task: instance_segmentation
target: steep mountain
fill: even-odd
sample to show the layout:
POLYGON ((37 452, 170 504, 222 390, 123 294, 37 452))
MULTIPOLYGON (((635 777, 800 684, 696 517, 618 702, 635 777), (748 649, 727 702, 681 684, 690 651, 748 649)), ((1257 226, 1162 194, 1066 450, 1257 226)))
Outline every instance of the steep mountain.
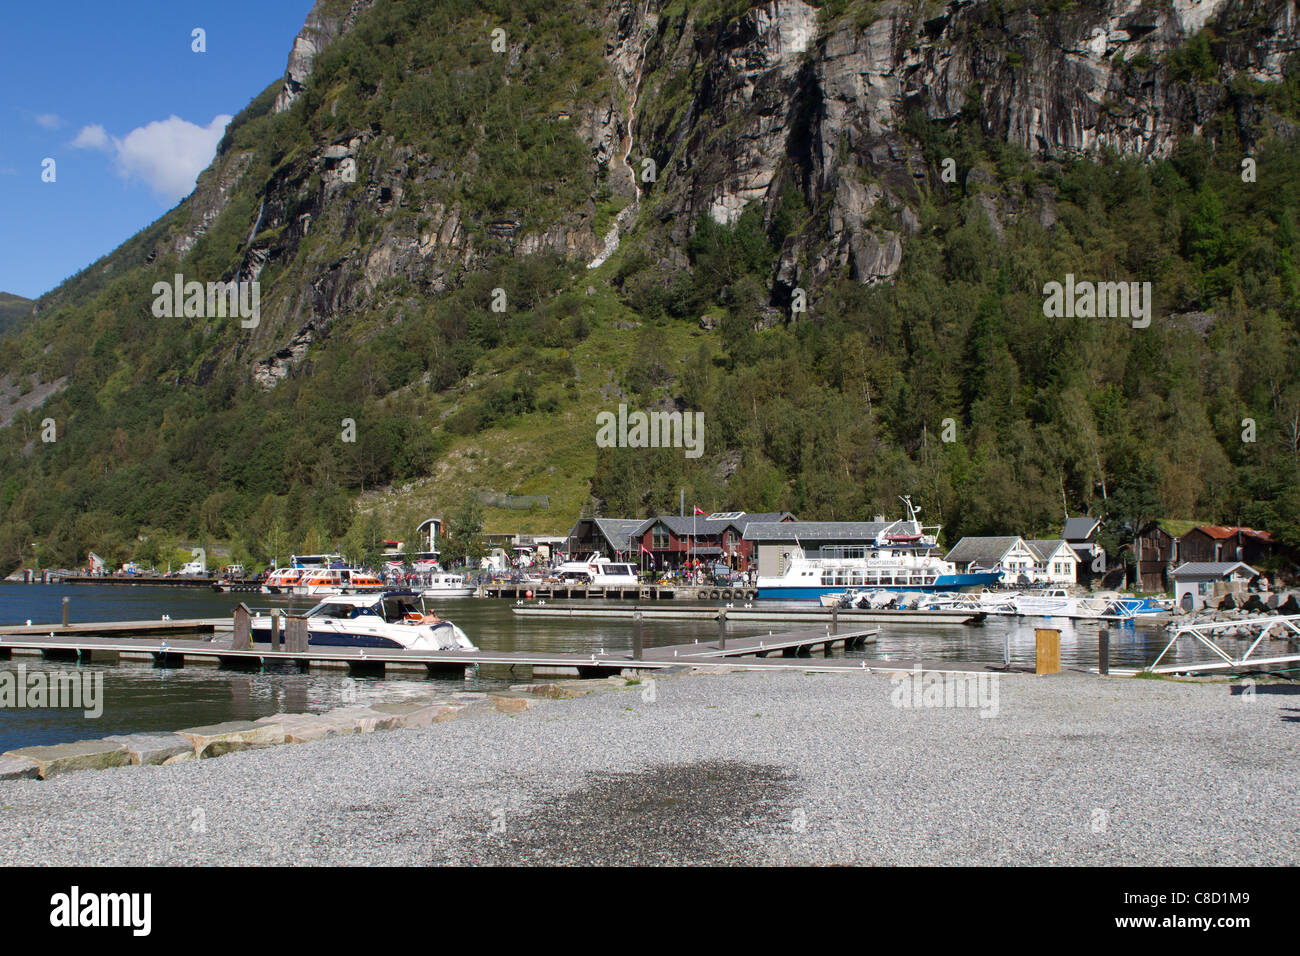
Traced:
POLYGON ((893 510, 894 494, 911 491, 956 533, 1053 533, 1064 511, 1108 513, 1129 524, 1157 515, 1257 524, 1294 538, 1300 518, 1300 456, 1296 260, 1298 62, 1295 3, 1278 0, 950 0, 516 2, 319 0, 294 44, 286 72, 235 118, 193 194, 167 215, 40 301, 36 320, 0 342, 0 373, 50 391, 0 432, 0 564, 16 565, 33 539, 55 563, 131 554, 141 530, 225 539, 253 560, 276 535, 308 549, 409 531, 428 511, 454 508, 470 490, 527 496, 528 512, 488 507, 489 527, 564 531, 583 508, 625 515, 675 507, 680 487, 700 505, 840 518, 893 510), (704 411, 705 454, 693 460, 677 449, 597 449, 594 416, 620 406, 704 411), (1045 284, 1079 281, 1151 283, 1151 325, 1044 309, 1045 284), (156 283, 258 282, 256 316, 159 315, 156 283), (43 418, 57 420, 58 440, 39 440, 43 418))

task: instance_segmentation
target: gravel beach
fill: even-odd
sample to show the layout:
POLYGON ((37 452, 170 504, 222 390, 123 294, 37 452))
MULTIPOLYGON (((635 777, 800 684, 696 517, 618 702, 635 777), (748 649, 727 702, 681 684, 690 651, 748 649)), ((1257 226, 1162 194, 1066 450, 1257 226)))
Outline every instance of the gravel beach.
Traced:
POLYGON ((900 707, 901 684, 885 676, 783 672, 682 673, 620 688, 607 683, 575 700, 544 700, 520 715, 493 713, 422 729, 385 731, 164 766, 122 768, 0 784, 0 864, 20 864, 925 864, 1294 864, 1299 860, 1297 772, 1300 767, 1300 697, 1291 685, 1261 686, 1252 694, 1218 683, 1060 675, 999 677, 995 717, 972 707, 900 707))

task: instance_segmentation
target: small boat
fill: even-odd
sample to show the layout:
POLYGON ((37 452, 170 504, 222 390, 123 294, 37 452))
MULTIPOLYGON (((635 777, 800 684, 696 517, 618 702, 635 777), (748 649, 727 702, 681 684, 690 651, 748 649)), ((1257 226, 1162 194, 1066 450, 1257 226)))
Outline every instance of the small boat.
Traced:
POLYGON ((585 560, 565 562, 557 568, 557 575, 561 581, 570 581, 596 586, 614 586, 633 587, 640 583, 634 565, 629 563, 616 563, 597 553, 593 553, 585 560))
MULTIPOLYGON (((322 646, 346 646, 427 650, 477 650, 476 646, 458 626, 424 610, 418 594, 409 590, 391 590, 374 593, 330 595, 307 612, 308 644, 322 646)), ((253 641, 270 643, 271 617, 259 615, 250 620, 253 641)))
POLYGON ((1058 616, 1076 618, 1091 618, 1100 617, 1106 610, 1105 602, 1071 596, 1065 588, 1054 588, 1035 593, 1023 593, 1012 596, 1009 601, 1016 613, 1021 616, 1049 617, 1058 616))
POLYGON ((441 598, 468 597, 473 595, 475 590, 474 586, 466 583, 462 575, 447 573, 433 573, 423 587, 422 593, 424 598, 441 598))
POLYGON ((380 591, 387 587, 381 579, 372 573, 348 568, 332 568, 306 571, 292 589, 293 594, 308 596, 380 591))
POLYGON ((301 568, 286 567, 273 570, 264 581, 262 587, 262 592, 270 594, 285 594, 292 593, 306 571, 301 568))

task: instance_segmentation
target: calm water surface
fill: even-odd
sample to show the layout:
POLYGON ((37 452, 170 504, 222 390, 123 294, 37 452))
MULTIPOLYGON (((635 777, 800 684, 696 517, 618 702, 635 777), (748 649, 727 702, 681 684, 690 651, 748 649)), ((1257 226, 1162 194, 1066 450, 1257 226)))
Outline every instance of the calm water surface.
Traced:
MULTIPOLYGON (((105 705, 103 716, 89 721, 80 711, 0 709, 0 752, 14 747, 139 731, 162 730, 289 712, 317 711, 342 706, 345 686, 358 704, 437 692, 492 689, 519 681, 502 672, 466 680, 405 675, 347 680, 347 672, 229 671, 205 665, 168 670, 129 662, 116 665, 84 665, 82 671, 103 672, 105 705)), ((208 589, 110 585, 29 585, 0 583, 0 624, 59 623, 62 597, 70 597, 70 621, 146 620, 228 616, 241 600, 256 608, 307 609, 315 599, 252 594, 219 594, 208 589)), ((1096 666, 1098 627, 1093 624, 1013 620, 987 622, 979 627, 882 625, 878 642, 846 656, 931 661, 1002 662, 1008 640, 1013 662, 1033 664, 1036 625, 1060 628, 1063 665, 1096 666)), ((631 650, 633 625, 629 619, 529 618, 513 615, 509 601, 467 598, 439 602, 440 614, 456 622, 484 650, 526 650, 583 653, 631 650)), ((1157 628, 1111 627, 1111 660, 1113 667, 1141 667, 1154 659, 1169 637, 1157 628)), ((716 637, 712 621, 646 622, 643 633, 648 647, 716 637)), ((22 656, 0 663, 3 669, 65 671, 78 666, 22 656)), ((740 636, 795 629, 796 623, 772 622, 759 625, 734 624, 728 632, 740 636)), ((1208 659, 1206 653, 1189 645, 1176 657, 1178 662, 1208 659)))

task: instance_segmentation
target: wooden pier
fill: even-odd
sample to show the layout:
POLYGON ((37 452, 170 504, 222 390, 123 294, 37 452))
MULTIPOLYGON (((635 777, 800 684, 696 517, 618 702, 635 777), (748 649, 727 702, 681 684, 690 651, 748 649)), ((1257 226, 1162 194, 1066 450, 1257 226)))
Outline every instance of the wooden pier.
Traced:
POLYGON ((239 668, 284 663, 305 667, 343 668, 367 674, 383 673, 385 668, 426 670, 431 674, 463 674, 466 669, 485 666, 524 667, 549 673, 575 671, 581 676, 597 676, 626 670, 653 670, 685 665, 757 663, 769 657, 808 657, 818 647, 828 656, 836 644, 851 649, 875 640, 878 629, 834 632, 829 628, 745 638, 726 637, 724 628, 715 641, 595 654, 476 650, 431 651, 310 645, 273 647, 269 644, 236 645, 235 636, 204 640, 174 636, 220 625, 228 628, 232 622, 220 618, 162 622, 119 622, 91 625, 12 627, 0 628, 0 659, 9 659, 15 654, 33 654, 56 660, 75 660, 86 663, 125 659, 150 660, 162 667, 182 667, 189 661, 239 668), (148 637, 100 636, 100 632, 137 634, 146 624, 155 632, 148 637))
POLYGON ((217 631, 233 629, 230 618, 200 618, 196 619, 169 619, 134 621, 87 622, 63 624, 0 625, 0 641, 15 637, 34 636, 87 637, 106 637, 135 635, 148 636, 177 636, 212 634, 217 631))

